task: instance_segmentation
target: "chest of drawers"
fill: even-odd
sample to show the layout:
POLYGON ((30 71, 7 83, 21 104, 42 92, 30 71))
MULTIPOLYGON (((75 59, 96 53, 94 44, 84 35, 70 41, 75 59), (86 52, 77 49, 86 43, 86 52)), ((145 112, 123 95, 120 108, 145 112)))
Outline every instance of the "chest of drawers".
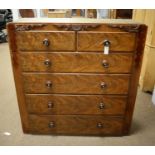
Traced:
POLYGON ((81 19, 45 19, 34 21, 34 19, 27 19, 12 23, 9 23, 7 27, 9 35, 9 43, 18 101, 22 125, 24 133, 41 134, 47 134, 86 135, 123 135, 128 134, 130 129, 134 107, 144 47, 147 27, 142 24, 133 23, 132 21, 122 20, 95 20, 91 19, 87 20, 81 19))

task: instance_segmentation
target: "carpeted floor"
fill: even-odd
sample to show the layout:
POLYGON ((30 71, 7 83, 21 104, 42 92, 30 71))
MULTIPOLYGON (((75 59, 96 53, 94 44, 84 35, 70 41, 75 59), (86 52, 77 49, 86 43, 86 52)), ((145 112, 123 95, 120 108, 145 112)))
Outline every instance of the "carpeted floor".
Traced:
POLYGON ((152 105, 151 100, 151 95, 144 93, 139 91, 137 97, 132 127, 131 134, 130 136, 118 137, 106 137, 72 136, 62 136, 40 135, 31 135, 23 134, 22 132, 19 113, 16 96, 15 88, 12 71, 11 66, 9 51, 7 42, 4 44, 0 44, 0 145, 62 145, 85 145, 83 146, 90 145, 99 145, 103 146, 104 145, 155 145, 155 106, 152 105))

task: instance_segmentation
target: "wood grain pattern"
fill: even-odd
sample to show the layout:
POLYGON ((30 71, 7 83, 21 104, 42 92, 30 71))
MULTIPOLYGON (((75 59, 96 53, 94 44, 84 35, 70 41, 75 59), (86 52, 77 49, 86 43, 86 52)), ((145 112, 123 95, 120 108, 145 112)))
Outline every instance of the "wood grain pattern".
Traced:
POLYGON ((136 96, 138 82, 142 59, 147 27, 145 25, 118 20, 93 20, 89 21, 78 19, 67 19, 59 21, 59 19, 51 19, 52 22, 45 20, 41 22, 30 19, 28 23, 24 21, 8 24, 9 42, 16 87, 19 107, 23 130, 25 133, 81 135, 120 135, 129 134, 136 96), (103 41, 108 38, 110 42, 110 55, 103 55, 103 41), (45 59, 51 59, 51 67, 45 67, 44 64, 45 59), (104 58, 109 63, 109 67, 106 68, 101 65, 104 58), (49 46, 43 45, 43 39, 48 39, 49 46), (99 105, 102 101, 104 104, 103 109, 99 109, 99 105), (49 123, 53 121, 53 128, 49 128, 49 123), (53 106, 50 110, 48 102, 53 103, 53 106), (102 83, 103 88, 100 87, 102 83), (48 83, 48 89, 46 81, 48 83))
POLYGON ((88 72, 97 73, 130 73, 131 69, 132 61, 133 54, 112 54, 106 55, 99 53, 72 53, 49 53, 21 52, 21 54, 19 57, 21 64, 22 70, 24 71, 51 72, 55 72, 59 73, 64 72, 73 72, 90 73, 88 72), (51 64, 50 66, 45 65, 44 63, 47 59, 48 60, 52 63, 51 64), (103 65, 103 61, 105 61, 108 63, 108 67, 104 67, 103 65))
POLYGON ((12 66, 13 72, 15 83, 15 84, 17 95, 18 104, 20 113, 22 128, 24 133, 28 133, 29 131, 29 122, 28 113, 26 109, 25 98, 23 88, 22 82, 21 67, 19 63, 18 58, 16 54, 17 48, 17 43, 15 39, 15 25, 13 23, 9 23, 7 26, 7 30, 9 35, 8 38, 9 36, 9 44, 11 59, 12 66))
POLYGON ((130 130, 131 126, 132 118, 135 104, 137 92, 138 85, 140 73, 142 62, 143 54, 145 45, 147 30, 147 26, 145 25, 141 25, 139 29, 139 31, 137 39, 137 43, 136 52, 134 56, 134 60, 132 74, 129 90, 128 101, 125 117, 124 122, 124 126, 123 128, 124 134, 128 134, 130 130))
POLYGON ((124 74, 116 74, 112 75, 96 74, 57 74, 58 73, 52 74, 34 74, 24 73, 23 75, 24 85, 24 89, 26 93, 52 93, 79 94, 127 94, 128 92, 128 88, 130 75, 124 74), (52 85, 49 89, 46 85, 47 81, 51 81, 52 85), (101 88, 101 83, 103 82, 107 85, 105 88, 101 88))
POLYGON ((29 31, 18 31, 20 32, 16 32, 16 39, 18 43, 18 49, 22 50, 20 51, 31 50, 35 50, 40 51, 44 50, 53 51, 53 50, 58 51, 62 51, 60 50, 67 51, 74 51, 75 49, 75 32, 71 31, 69 32, 65 31, 59 32, 45 32, 37 31, 39 32, 29 31), (45 46, 43 43, 44 38, 49 40, 49 46, 45 46))
MULTIPOLYGON (((17 31, 31 31, 29 30, 37 31, 41 31, 43 32, 48 30, 49 31, 65 31, 67 30, 72 31, 72 27, 75 27, 80 26, 81 28, 81 24, 72 24, 56 23, 58 24, 54 23, 49 23, 51 24, 43 23, 44 24, 38 23, 30 23, 26 24, 17 23, 15 24, 16 30, 17 31), (42 25, 44 26, 39 26, 42 25)), ((112 25, 114 24, 106 24, 100 23, 98 27, 97 25, 99 24, 94 23, 96 24, 89 24, 83 23, 82 25, 87 28, 87 31, 100 31, 104 32, 108 31, 109 32, 122 32, 125 30, 117 28, 114 29, 112 25), (90 25, 92 26, 89 26, 90 25)), ((115 23, 114 26, 116 25, 115 23)), ((120 25, 119 23, 118 26, 120 25)), ((131 26, 132 28, 132 23, 131 26)))
POLYGON ((15 31, 27 31, 32 30, 37 28, 41 28, 47 25, 45 24, 26 24, 22 25, 15 25, 15 31))
MULTIPOLYGON (((56 31, 60 31, 73 30, 72 27, 82 26, 87 28, 83 30, 91 31, 95 31, 110 32, 138 32, 140 24, 135 23, 131 20, 129 21, 125 20, 120 21, 120 18, 119 21, 116 19, 109 19, 109 21, 106 19, 97 19, 97 21, 96 23, 96 19, 88 19, 87 20, 80 18, 74 18, 70 19, 68 18, 66 19, 64 18, 59 21, 55 18, 51 18, 43 22, 39 21, 39 19, 38 18, 36 22, 32 22, 36 19, 32 18, 28 21, 25 21, 28 19, 22 18, 22 22, 18 22, 14 23, 20 30, 20 27, 25 26, 29 27, 30 24, 30 28, 27 30, 39 31, 37 30, 45 31, 49 30, 56 31), (39 24, 43 24, 46 26, 42 27, 35 26, 39 24), (49 21, 50 19, 51 21, 50 23, 49 21), (61 21, 64 20, 64 22, 61 21)), ((43 20, 45 19, 40 19, 43 20)))
POLYGON ((122 123, 123 119, 121 118, 97 116, 93 116, 87 115, 88 116, 78 115, 52 115, 44 116, 34 115, 30 115, 29 117, 30 119, 31 133, 48 134, 69 134, 86 135, 90 135, 88 134, 95 135, 120 135, 122 132, 122 123), (54 122, 54 126, 53 128, 49 128, 49 124, 50 122, 54 122), (98 123, 102 123, 103 125, 103 127, 102 128, 98 128, 97 125, 98 123))
POLYGON ((94 115, 98 114, 117 115, 123 115, 125 111, 127 99, 127 96, 119 96, 98 95, 55 95, 51 94, 47 95, 48 94, 42 95, 38 95, 28 94, 30 95, 26 95, 26 101, 29 113, 34 114, 56 114, 60 115, 73 114, 82 114, 80 115, 86 114, 84 115, 90 114, 94 115), (48 104, 52 102, 52 108, 49 108, 48 104), (100 108, 103 103, 104 105, 103 109, 100 108))
POLYGON ((67 31, 86 31, 92 29, 96 29, 94 28, 100 27, 100 24, 54 24, 55 26, 61 28, 61 29, 65 29, 67 31))
POLYGON ((119 33, 107 32, 109 33, 99 32, 88 32, 84 31, 86 32, 78 32, 78 51, 99 51, 103 52, 104 45, 103 44, 104 40, 109 40, 111 44, 110 45, 110 51, 117 51, 130 52, 135 50, 136 33, 124 33, 126 32, 119 33))

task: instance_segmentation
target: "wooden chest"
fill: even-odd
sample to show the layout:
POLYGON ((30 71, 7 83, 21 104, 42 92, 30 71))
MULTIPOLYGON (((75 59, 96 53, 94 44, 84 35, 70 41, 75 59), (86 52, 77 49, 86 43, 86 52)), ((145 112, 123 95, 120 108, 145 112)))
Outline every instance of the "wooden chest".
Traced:
POLYGON ((78 135, 123 135, 128 134, 130 129, 136 96, 138 83, 147 28, 145 25, 126 20, 122 20, 64 19, 44 19, 40 20, 28 19, 12 23, 9 23, 7 27, 9 35, 9 42, 18 101, 23 129, 24 133, 43 134, 55 134, 78 135))

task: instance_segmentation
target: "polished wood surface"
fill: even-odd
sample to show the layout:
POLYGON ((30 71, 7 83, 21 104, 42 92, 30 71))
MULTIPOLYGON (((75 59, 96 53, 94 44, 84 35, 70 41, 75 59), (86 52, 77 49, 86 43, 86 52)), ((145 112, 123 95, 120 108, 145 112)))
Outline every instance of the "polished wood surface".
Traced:
POLYGON ((17 51, 17 44, 15 38, 15 25, 13 23, 9 23, 7 26, 7 28, 9 36, 9 45, 10 51, 11 61, 13 72, 15 82, 15 86, 17 95, 17 98, 19 109, 21 120, 22 128, 24 133, 28 133, 29 131, 29 122, 28 113, 26 109, 25 96, 24 97, 23 85, 20 83, 22 83, 21 66, 19 64, 17 55, 15 54, 17 51))
POLYGON ((106 20, 56 19, 29 20, 25 19, 12 23, 8 23, 9 42, 14 76, 17 93, 18 102, 21 118, 24 133, 43 134, 49 134, 86 135, 125 135, 129 133, 130 129, 136 96, 139 76, 142 60, 147 28, 145 25, 125 20, 106 20), (103 40, 108 39, 110 43, 110 51, 108 55, 104 54, 103 40))
POLYGON ((71 134, 90 135, 88 134, 95 135, 109 135, 107 134, 114 135, 120 135, 122 131, 123 123, 122 125, 123 119, 121 118, 98 116, 86 115, 88 116, 80 115, 51 115, 45 116, 35 115, 31 115, 29 116, 30 120, 30 124, 31 132, 33 133, 48 134, 46 133, 63 134, 71 134), (53 127, 49 127, 50 122, 51 123, 53 123, 53 127), (101 126, 99 127, 97 126, 101 124, 101 126))
POLYGON ((124 115, 126 106, 127 98, 127 96, 119 96, 113 95, 109 96, 105 95, 61 95, 45 94, 40 95, 38 95, 30 94, 26 95, 26 101, 29 113, 34 114, 59 114, 57 115, 66 114, 93 114, 98 114, 103 115, 101 114, 114 115, 124 115))
POLYGON ((62 51, 60 50, 67 51, 71 51, 75 50, 75 33, 70 31, 70 32, 63 31, 61 32, 45 32, 37 31, 39 32, 27 31, 19 31, 16 35, 16 39, 18 43, 18 49, 22 50, 20 51, 31 50, 35 50, 39 51, 46 50, 51 50, 62 51), (46 38, 49 42, 49 46, 44 45, 43 42, 46 38))
POLYGON ((134 61, 133 65, 132 74, 131 80, 129 88, 129 93, 128 97, 126 113, 125 114, 124 125, 123 130, 124 134, 128 134, 130 131, 132 119, 136 98, 137 93, 138 85, 140 74, 141 65, 142 65, 143 52, 145 44, 147 31, 147 27, 145 25, 141 25, 139 29, 139 32, 137 36, 137 46, 136 53, 134 57, 134 61))
POLYGON ((56 53, 58 52, 52 53, 47 53, 27 52, 22 52, 19 56, 21 63, 22 70, 26 72, 30 71, 31 72, 57 72, 61 73, 73 72, 90 73, 88 72, 97 73, 130 73, 131 71, 132 61, 133 55, 131 54, 115 54, 105 55, 101 53, 78 53, 80 52, 74 53, 56 53), (45 64, 46 61, 49 61, 50 64, 45 64))
POLYGON ((127 94, 128 90, 130 75, 124 74, 105 75, 103 74, 57 74, 59 73, 51 74, 39 74, 23 73, 24 87, 25 92, 28 93, 55 93, 76 94, 127 94), (46 83, 50 82, 52 86, 47 87, 46 83), (101 85, 104 81, 105 85, 105 88, 102 88, 101 85))
POLYGON ((95 32, 78 32, 78 51, 98 51, 103 52, 104 46, 103 44, 104 40, 109 40, 110 42, 110 51, 117 51, 130 52, 135 50, 135 43, 136 35, 133 33, 124 33, 126 32, 118 33, 113 33, 95 32))

